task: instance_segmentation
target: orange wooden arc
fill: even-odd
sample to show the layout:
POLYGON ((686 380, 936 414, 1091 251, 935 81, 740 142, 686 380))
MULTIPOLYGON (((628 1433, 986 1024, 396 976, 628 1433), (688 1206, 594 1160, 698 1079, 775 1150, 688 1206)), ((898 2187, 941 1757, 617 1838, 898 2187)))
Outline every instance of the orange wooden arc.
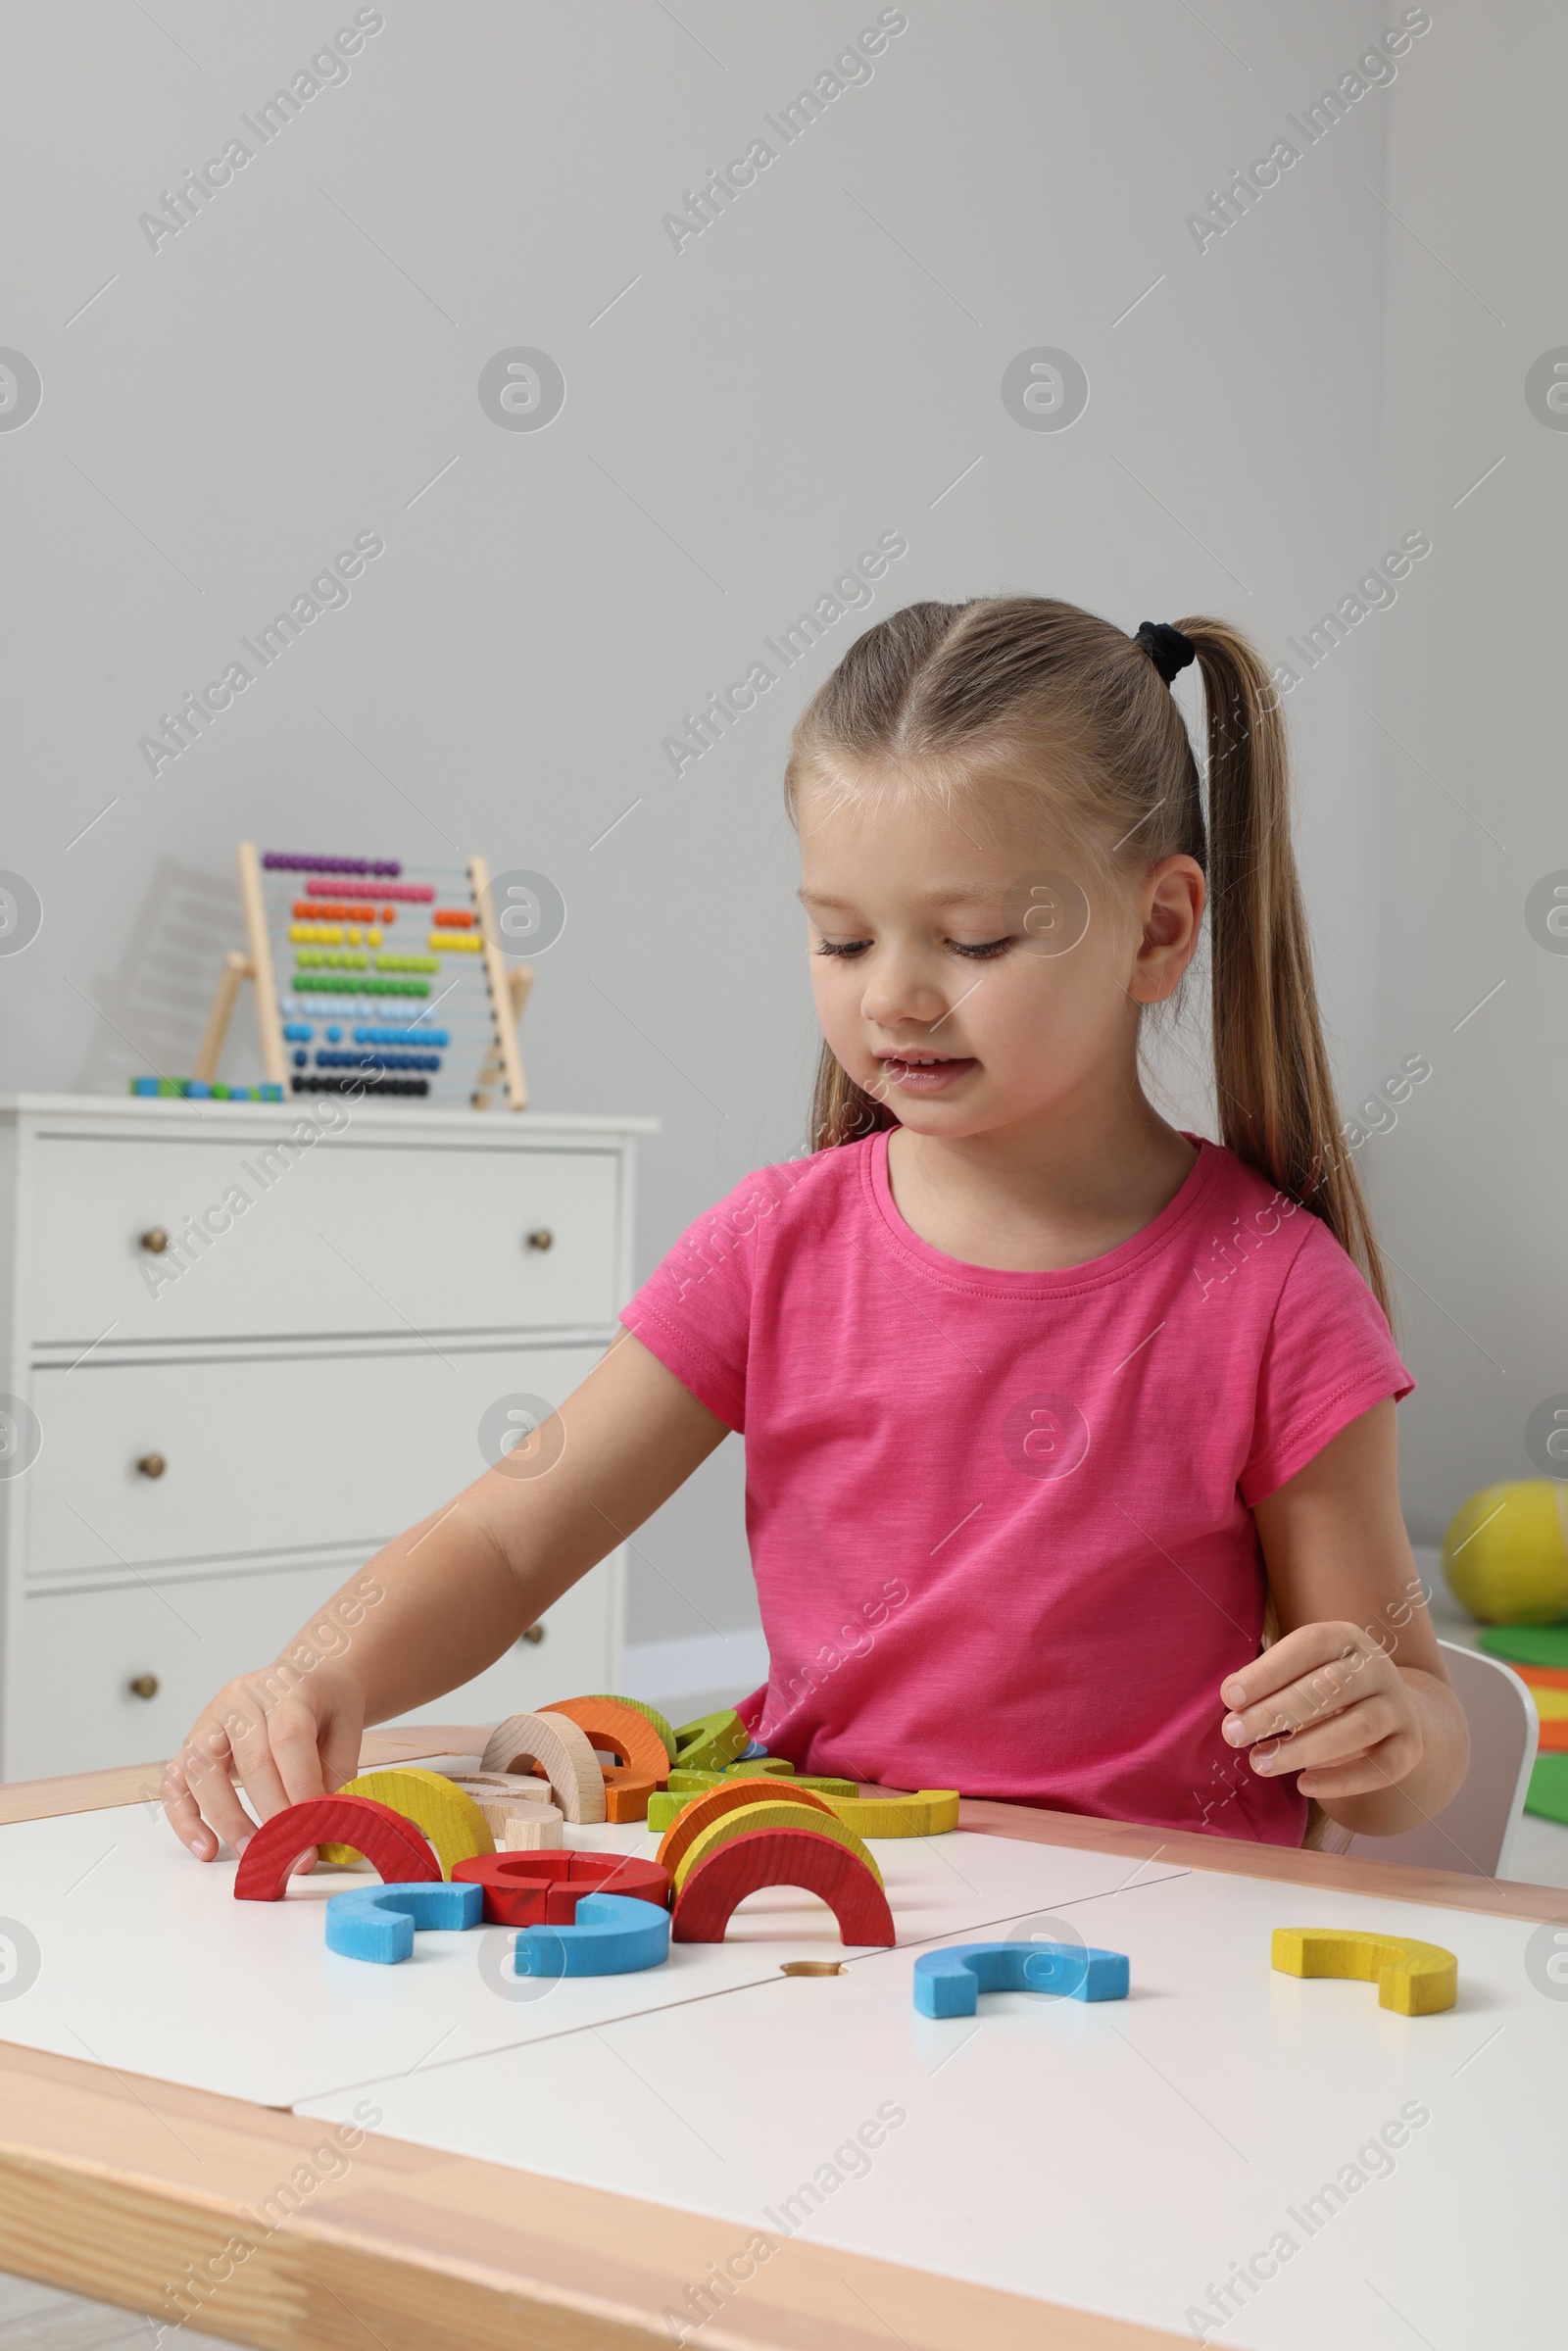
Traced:
POLYGON ((687 1942, 721 1942, 734 1909, 750 1893, 769 1885, 795 1885, 823 1898, 833 1910, 845 1945, 892 1946, 896 1939, 894 1923, 885 1892, 860 1861, 841 1845, 811 1831, 767 1830, 737 1837, 695 1866, 676 1897, 671 1922, 672 1940, 687 1942))
POLYGON ((742 1806, 774 1801, 794 1802, 830 1815, 833 1808, 818 1794, 779 1779, 760 1777, 725 1783, 692 1798, 665 1832, 655 1858, 672 1873, 697 1836, 718 1818, 742 1806))
POLYGON ((427 1840, 408 1818, 373 1798, 340 1795, 305 1798, 271 1817, 253 1834, 239 1862, 233 1888, 236 1899, 270 1901, 283 1897, 287 1880, 304 1857, 317 1846, 328 1843, 343 1844, 369 1861, 386 1884, 440 1882, 442 1867, 427 1840))
POLYGON ((671 1765, 662 1738, 646 1716, 611 1698, 579 1697, 552 1703, 544 1712, 567 1717, 582 1729, 596 1746, 612 1750, 619 1765, 630 1768, 637 1778, 651 1778, 657 1787, 663 1787, 671 1765))

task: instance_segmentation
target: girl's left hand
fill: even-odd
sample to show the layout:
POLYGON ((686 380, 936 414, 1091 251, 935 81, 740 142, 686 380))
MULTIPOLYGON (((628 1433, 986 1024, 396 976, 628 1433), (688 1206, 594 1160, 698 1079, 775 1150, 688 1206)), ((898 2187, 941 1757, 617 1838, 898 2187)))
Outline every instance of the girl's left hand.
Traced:
POLYGON ((1421 1760, 1425 1740, 1415 1693, 1388 1653, 1353 1622, 1330 1621, 1307 1624, 1284 1636, 1222 1685, 1220 1694, 1228 1709, 1220 1729, 1231 1745, 1250 1748, 1251 1770, 1269 1778, 1298 1771, 1301 1795, 1326 1800, 1389 1789, 1408 1777, 1421 1760))

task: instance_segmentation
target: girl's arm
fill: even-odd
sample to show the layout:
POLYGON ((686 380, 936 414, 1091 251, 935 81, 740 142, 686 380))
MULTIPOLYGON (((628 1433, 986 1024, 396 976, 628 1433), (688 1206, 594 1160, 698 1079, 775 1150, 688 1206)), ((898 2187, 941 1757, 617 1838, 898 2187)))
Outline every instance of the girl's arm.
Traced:
POLYGON ((1299 1771, 1299 1790, 1348 1830, 1380 1837, 1411 1830, 1444 1810, 1464 1778, 1469 1756, 1466 1721, 1446 1678, 1400 1513, 1396 1473, 1396 1407, 1391 1398, 1348 1425, 1301 1471, 1255 1508, 1254 1515, 1283 1637, 1221 1687, 1227 1740, 1251 1749, 1250 1768, 1268 1777, 1299 1771))
POLYGON ((213 1859, 222 1837, 238 1851, 254 1827, 236 1792, 243 1786, 260 1819, 355 1776, 364 1725, 404 1713, 456 1688, 487 1667, 564 1592, 664 1502, 730 1432, 646 1348, 625 1331, 545 1429, 536 1453, 518 1452, 475 1482, 444 1509, 387 1545, 297 1641, 272 1666, 230 1682, 203 1712, 167 1774, 163 1789, 170 1823, 200 1859, 213 1859), (337 1653, 319 1657, 322 1620, 331 1628, 337 1653))

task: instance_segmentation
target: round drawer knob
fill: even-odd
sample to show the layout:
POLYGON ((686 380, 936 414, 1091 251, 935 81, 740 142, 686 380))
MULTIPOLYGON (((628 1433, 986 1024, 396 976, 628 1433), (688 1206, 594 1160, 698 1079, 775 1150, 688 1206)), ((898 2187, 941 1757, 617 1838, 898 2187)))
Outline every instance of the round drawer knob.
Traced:
POLYGON ((160 1478, 165 1474, 167 1463, 165 1456, 155 1451, 140 1457, 135 1464, 138 1473, 147 1478, 155 1480, 160 1478))
POLYGON ((542 1623, 536 1623, 527 1627, 521 1636, 521 1641, 536 1645, 545 1640, 546 1628, 542 1623))
POLYGON ((157 1676, 150 1673, 143 1673, 133 1678, 128 1685, 130 1691, 142 1700, 151 1700, 158 1694, 160 1684, 157 1676))
POLYGON ((530 1231, 526 1236, 526 1247, 530 1249, 537 1250, 541 1252, 548 1251, 554 1245, 555 1236, 550 1229, 541 1227, 530 1231))
POLYGON ((142 1233, 139 1237, 139 1248, 151 1253, 160 1254, 167 1250, 170 1245, 170 1236, 165 1229, 155 1226, 142 1233))

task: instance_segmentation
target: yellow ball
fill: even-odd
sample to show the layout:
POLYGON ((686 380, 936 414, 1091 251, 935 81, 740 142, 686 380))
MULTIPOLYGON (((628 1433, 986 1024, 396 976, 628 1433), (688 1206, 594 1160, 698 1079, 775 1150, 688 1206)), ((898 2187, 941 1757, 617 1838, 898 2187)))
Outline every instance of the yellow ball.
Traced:
POLYGON ((1552 1480, 1534 1480, 1492 1485, 1467 1499, 1451 1523, 1444 1544, 1443 1567, 1452 1592, 1473 1615, 1493 1624, 1548 1624, 1568 1618, 1568 1494, 1552 1480))

